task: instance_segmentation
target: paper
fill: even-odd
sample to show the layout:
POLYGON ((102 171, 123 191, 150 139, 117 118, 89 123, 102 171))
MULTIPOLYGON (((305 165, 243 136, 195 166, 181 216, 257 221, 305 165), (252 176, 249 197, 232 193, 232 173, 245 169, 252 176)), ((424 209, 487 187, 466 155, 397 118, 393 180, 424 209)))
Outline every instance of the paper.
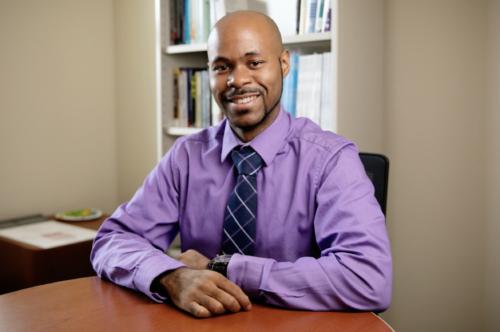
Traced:
POLYGON ((96 231, 55 221, 46 221, 37 223, 2 229, 0 231, 0 236, 9 239, 35 246, 43 249, 47 249, 85 241, 94 239, 96 235, 96 231))

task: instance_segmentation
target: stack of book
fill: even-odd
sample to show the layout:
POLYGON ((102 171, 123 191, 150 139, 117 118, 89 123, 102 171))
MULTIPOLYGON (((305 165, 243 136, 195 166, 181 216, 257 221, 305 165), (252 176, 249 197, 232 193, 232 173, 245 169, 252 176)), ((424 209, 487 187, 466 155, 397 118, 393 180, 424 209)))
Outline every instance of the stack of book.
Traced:
POLYGON ((193 44, 206 42, 211 27, 221 18, 227 14, 239 10, 252 10, 264 13, 272 18, 277 24, 283 36, 330 31, 332 11, 331 0, 206 0, 171 0, 169 4, 170 22, 169 27, 171 44, 193 44))
POLYGON ((201 128, 216 124, 221 120, 221 114, 218 107, 214 103, 211 97, 209 85, 208 70, 200 68, 177 68, 174 73, 174 102, 173 125, 177 127, 196 127, 201 128))
POLYGON ((333 105, 333 81, 334 75, 332 65, 332 56, 330 52, 318 54, 303 55, 292 52, 290 61, 291 65, 290 71, 284 82, 282 100, 282 104, 285 110, 292 114, 295 117, 307 117, 319 125, 325 130, 335 130, 335 120, 336 122, 333 105))

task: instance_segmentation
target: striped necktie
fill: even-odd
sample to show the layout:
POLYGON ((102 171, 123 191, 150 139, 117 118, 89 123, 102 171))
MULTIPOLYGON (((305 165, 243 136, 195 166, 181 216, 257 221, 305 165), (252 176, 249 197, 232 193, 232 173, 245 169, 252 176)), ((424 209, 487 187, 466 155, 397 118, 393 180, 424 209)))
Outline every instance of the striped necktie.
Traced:
POLYGON ((253 255, 255 251, 256 216, 257 214, 257 192, 256 179, 257 173, 262 166, 262 159, 251 147, 247 146, 240 149, 236 147, 231 153, 231 157, 237 172, 236 184, 229 198, 225 213, 223 226, 222 249, 223 254, 228 254, 239 253, 245 255, 253 255))

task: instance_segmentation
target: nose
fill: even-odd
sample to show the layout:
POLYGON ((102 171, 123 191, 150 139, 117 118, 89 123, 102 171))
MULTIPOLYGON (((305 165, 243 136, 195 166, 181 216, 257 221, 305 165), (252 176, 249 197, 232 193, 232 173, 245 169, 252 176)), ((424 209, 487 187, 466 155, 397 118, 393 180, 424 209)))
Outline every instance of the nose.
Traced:
POLYGON ((230 87, 239 88, 251 82, 251 76, 249 70, 244 66, 239 65, 241 66, 236 66, 228 76, 227 81, 227 86, 230 87))

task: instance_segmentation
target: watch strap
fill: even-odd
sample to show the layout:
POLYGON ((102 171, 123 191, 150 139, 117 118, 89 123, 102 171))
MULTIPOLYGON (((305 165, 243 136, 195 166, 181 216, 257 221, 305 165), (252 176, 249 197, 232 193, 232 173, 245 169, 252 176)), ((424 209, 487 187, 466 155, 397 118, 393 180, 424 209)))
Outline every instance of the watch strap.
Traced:
POLYGON ((232 255, 228 255, 224 254, 225 255, 218 255, 211 260, 210 261, 207 266, 208 269, 219 273, 226 277, 227 277, 227 268, 232 255))

